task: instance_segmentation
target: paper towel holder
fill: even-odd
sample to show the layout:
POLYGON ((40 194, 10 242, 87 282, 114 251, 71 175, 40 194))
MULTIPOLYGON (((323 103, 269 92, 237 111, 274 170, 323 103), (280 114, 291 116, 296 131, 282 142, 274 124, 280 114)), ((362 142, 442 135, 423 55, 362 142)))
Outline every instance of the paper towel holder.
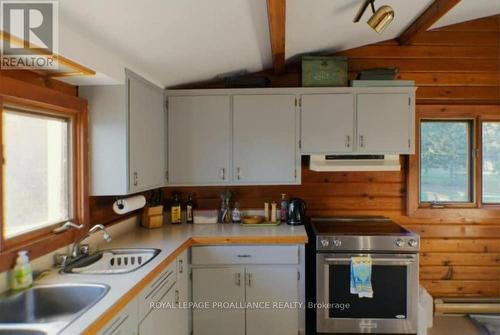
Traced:
POLYGON ((123 210, 125 206, 123 198, 118 198, 117 196, 116 200, 117 208, 121 210, 123 210))

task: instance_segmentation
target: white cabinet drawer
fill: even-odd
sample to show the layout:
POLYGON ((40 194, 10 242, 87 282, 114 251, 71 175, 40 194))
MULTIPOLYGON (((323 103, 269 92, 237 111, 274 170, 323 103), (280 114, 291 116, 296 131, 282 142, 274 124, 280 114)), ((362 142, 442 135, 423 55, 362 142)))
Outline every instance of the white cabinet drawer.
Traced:
POLYGON ((148 285, 142 290, 139 296, 139 321, 143 320, 144 317, 152 310, 150 304, 151 302, 155 302, 159 301, 165 294, 176 282, 176 266, 177 262, 173 262, 164 270, 148 285))
POLYGON ((299 247, 296 245, 275 245, 271 246, 265 245, 250 245, 246 246, 198 246, 192 248, 192 265, 201 265, 238 264, 299 264, 299 247))

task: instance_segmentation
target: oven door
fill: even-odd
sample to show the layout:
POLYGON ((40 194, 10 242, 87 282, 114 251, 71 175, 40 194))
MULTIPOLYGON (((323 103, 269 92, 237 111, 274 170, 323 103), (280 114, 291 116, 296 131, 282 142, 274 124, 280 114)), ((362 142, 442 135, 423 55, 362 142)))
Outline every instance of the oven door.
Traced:
POLYGON ((418 254, 369 254, 372 258, 372 275, 371 280, 373 291, 373 298, 360 298, 355 294, 350 294, 350 262, 352 256, 366 256, 367 254, 342 253, 330 254, 318 253, 317 258, 317 333, 416 333, 417 325, 418 295, 418 254))

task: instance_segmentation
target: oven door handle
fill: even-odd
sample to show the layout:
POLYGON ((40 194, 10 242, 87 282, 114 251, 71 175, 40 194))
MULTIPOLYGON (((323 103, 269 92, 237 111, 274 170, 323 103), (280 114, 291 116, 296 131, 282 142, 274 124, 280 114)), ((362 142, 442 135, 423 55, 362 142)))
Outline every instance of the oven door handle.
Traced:
MULTIPOLYGON (((412 263, 416 260, 412 257, 394 258, 386 257, 388 258, 372 258, 372 263, 379 263, 377 262, 386 263, 393 263, 402 264, 400 263, 407 264, 412 263)), ((330 263, 343 263, 347 262, 349 263, 351 262, 351 258, 343 257, 345 258, 324 258, 324 261, 330 263)))

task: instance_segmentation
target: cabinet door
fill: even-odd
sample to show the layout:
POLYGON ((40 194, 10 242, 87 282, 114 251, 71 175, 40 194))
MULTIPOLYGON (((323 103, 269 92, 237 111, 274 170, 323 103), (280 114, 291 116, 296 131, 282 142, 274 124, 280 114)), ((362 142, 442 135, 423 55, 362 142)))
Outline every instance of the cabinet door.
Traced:
POLYGON ((319 153, 325 154, 330 153, 337 153, 352 152, 353 150, 355 120, 354 119, 354 96, 351 94, 313 94, 301 96, 301 152, 310 154, 319 153))
POLYGON ((357 148, 359 152, 376 153, 409 153, 411 148, 411 142, 412 110, 410 104, 410 98, 408 94, 357 94, 357 148))
POLYGON ((120 311, 118 315, 113 318, 98 334, 101 335, 134 335, 138 333, 138 303, 137 299, 130 301, 128 305, 120 311))
POLYGON ((245 335, 245 309, 219 308, 212 306, 212 303, 224 302, 229 303, 243 304, 245 300, 244 273, 244 268, 240 267, 230 267, 228 268, 196 268, 192 270, 193 280, 193 300, 194 304, 207 302, 210 304, 207 309, 198 308, 193 310, 193 335, 245 335))
POLYGON ((163 91, 160 88, 156 87, 140 78, 128 75, 129 144, 129 173, 130 193, 137 192, 162 186, 164 178, 164 99, 163 91))
POLYGON ((147 316, 143 319, 139 325, 139 334, 142 335, 157 334, 168 329, 170 335, 183 335, 177 331, 177 321, 176 317, 177 315, 175 306, 176 294, 175 286, 173 287, 157 300, 154 301, 165 305, 156 309, 152 308, 147 316))
POLYGON ((169 184, 222 184, 229 180, 231 138, 230 117, 230 98, 226 96, 186 96, 182 97, 169 97, 168 117, 169 155, 168 164, 169 184))
POLYGON ((187 303, 191 301, 189 291, 189 270, 188 265, 187 250, 180 254, 177 258, 176 262, 177 266, 177 280, 176 284, 177 294, 177 300, 181 308, 176 309, 177 316, 176 317, 176 325, 179 334, 189 334, 189 309, 185 308, 187 303))
MULTIPOLYGON (((246 299, 248 304, 261 302, 280 303, 291 303, 298 302, 298 270, 294 267, 285 267, 281 268, 277 267, 246 267, 246 299)), ((263 334, 284 335, 293 335, 298 333, 299 326, 298 322, 299 314, 303 311, 299 308, 291 308, 291 305, 287 306, 275 306, 271 305, 272 309, 256 309, 258 308, 247 309, 246 316, 247 335, 259 335, 263 334)))
POLYGON ((260 183, 283 184, 296 182, 297 160, 296 116, 295 101, 295 95, 245 95, 233 97, 233 156, 234 182, 243 184, 260 183))

